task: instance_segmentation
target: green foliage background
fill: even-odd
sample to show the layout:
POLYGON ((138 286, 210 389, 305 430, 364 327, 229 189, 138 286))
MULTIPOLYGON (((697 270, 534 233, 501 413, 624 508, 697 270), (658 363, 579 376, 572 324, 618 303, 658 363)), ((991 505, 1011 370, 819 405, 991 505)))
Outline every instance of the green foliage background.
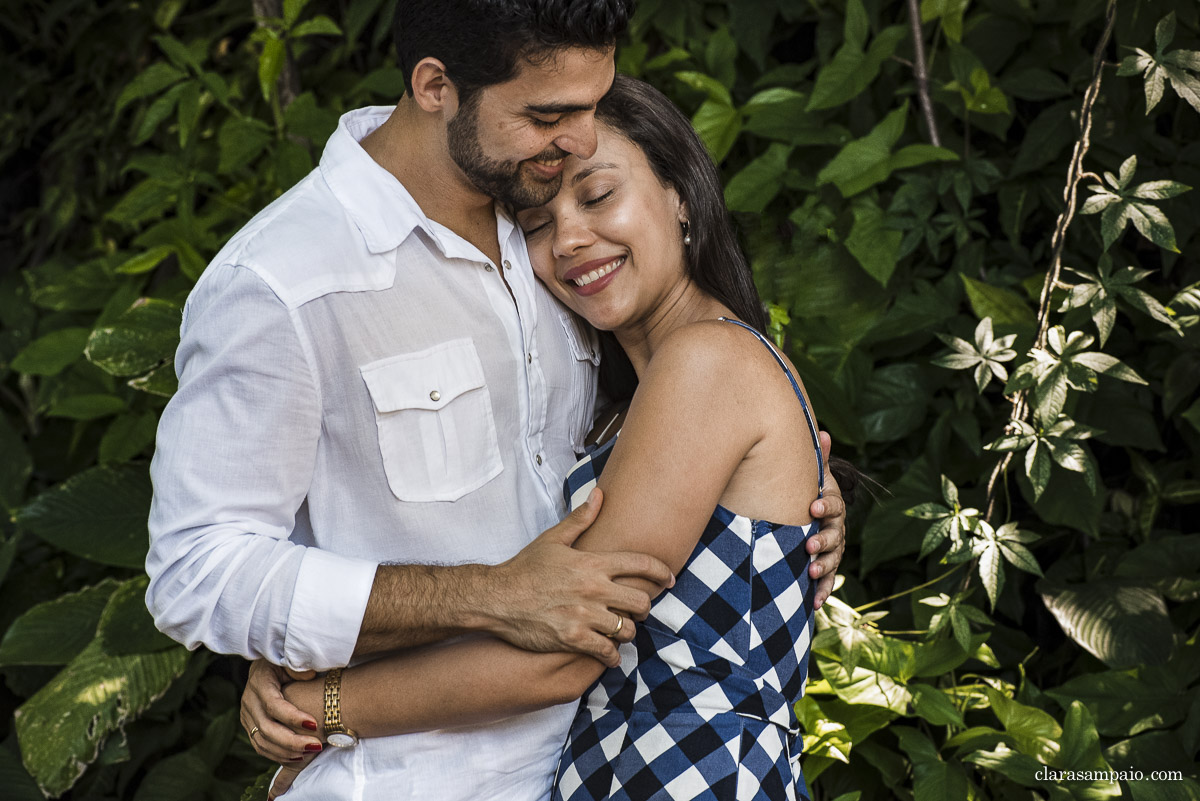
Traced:
MULTIPOLYGON (((840 452, 880 482, 878 497, 855 510, 842 587, 820 616, 809 689, 797 709, 804 728, 804 769, 818 799, 1196 799, 1200 735, 1200 262, 1200 194, 1186 191, 1200 182, 1200 23, 1197 4, 1149 0, 921 0, 937 147, 920 107, 908 3, 891 0, 642 0, 618 66, 653 81, 688 110, 718 161, 779 340, 787 345, 840 452), (1143 771, 1131 780, 1038 778, 1042 769, 1143 771), (1150 781, 1157 769, 1180 771, 1178 780, 1150 781)), ((0 506, 0 786, 6 799, 236 799, 265 769, 237 725, 238 661, 183 649, 156 632, 143 606, 148 475, 157 415, 171 394, 180 305, 209 258, 252 214, 311 170, 341 111, 395 101, 403 84, 387 50, 389 4, 383 0, 289 0, 257 23, 249 0, 156 3, 10 0, 0 24, 0 63, 8 97, 0 109, 0 237, 0 506)))

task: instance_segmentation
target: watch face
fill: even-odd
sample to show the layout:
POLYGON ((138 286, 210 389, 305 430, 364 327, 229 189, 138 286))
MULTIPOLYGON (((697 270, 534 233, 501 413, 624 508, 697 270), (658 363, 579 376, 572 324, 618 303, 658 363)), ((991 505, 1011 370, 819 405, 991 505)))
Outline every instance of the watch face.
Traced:
POLYGON ((327 735, 327 741, 330 745, 341 748, 347 748, 357 746, 357 738, 347 733, 341 732, 334 732, 327 735))

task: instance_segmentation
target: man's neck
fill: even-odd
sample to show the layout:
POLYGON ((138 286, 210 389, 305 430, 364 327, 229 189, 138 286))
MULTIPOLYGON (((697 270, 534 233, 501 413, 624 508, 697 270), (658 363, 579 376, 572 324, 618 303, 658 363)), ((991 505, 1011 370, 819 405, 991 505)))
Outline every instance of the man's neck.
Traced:
POLYGON ((385 123, 362 140, 361 145, 372 158, 401 182, 427 217, 441 224, 475 246, 497 265, 501 261, 495 218, 494 201, 474 188, 450 158, 443 130, 438 127, 437 120, 423 113, 405 96, 385 123))

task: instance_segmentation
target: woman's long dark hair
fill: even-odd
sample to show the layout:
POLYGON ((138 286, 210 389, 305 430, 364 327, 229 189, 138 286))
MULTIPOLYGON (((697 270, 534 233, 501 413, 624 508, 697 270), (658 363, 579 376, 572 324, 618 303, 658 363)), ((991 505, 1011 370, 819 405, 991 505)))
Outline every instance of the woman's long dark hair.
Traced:
MULTIPOLYGON (((738 242, 725 202, 719 173, 689 120, 671 100, 647 83, 618 73, 611 89, 597 105, 596 119, 634 144, 644 153, 654 174, 664 184, 673 187, 687 205, 691 243, 685 250, 687 275, 706 293, 726 305, 736 317, 766 335, 767 315, 752 278, 752 273, 738 242)), ((603 391, 613 402, 630 400, 637 385, 637 377, 624 351, 610 332, 600 332, 602 355, 600 378, 603 391)), ((849 462, 834 456, 829 465, 846 501, 850 503, 861 474, 849 462)))
MULTIPOLYGON (((765 334, 767 318, 748 265, 738 243, 724 200, 720 175, 689 120, 672 101, 648 83, 618 73, 611 89, 597 105, 596 120, 629 140, 644 153, 654 174, 662 183, 675 189, 687 206, 691 243, 685 250, 687 275, 706 293, 726 305, 735 316, 765 334)), ((611 333, 602 332, 601 386, 612 401, 630 399, 636 386, 636 377, 626 356, 611 333)))

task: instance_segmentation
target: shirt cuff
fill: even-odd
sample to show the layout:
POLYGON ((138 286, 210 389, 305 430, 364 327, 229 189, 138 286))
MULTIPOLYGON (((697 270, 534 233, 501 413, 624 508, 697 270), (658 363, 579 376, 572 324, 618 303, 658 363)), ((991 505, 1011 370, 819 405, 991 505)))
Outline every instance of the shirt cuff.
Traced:
POLYGON ((308 547, 297 574, 284 644, 285 664, 295 670, 324 670, 348 665, 356 645, 378 564, 362 559, 338 555, 312 547, 308 547))

